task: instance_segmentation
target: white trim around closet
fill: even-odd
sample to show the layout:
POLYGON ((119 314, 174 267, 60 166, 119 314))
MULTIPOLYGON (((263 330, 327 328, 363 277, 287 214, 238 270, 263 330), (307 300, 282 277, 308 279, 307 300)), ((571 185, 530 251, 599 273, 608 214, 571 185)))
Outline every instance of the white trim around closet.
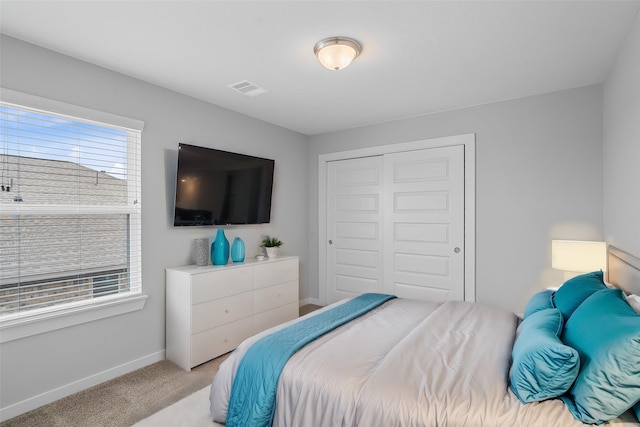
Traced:
POLYGON ((319 259, 318 263, 319 281, 319 299, 321 304, 325 305, 327 301, 326 276, 326 246, 327 236, 326 225, 327 163, 331 161, 342 160, 401 152, 459 145, 464 145, 464 162, 465 210, 464 214, 465 228, 465 301, 475 302, 476 298, 475 283, 475 133, 406 142, 319 155, 318 175, 319 185, 319 209, 318 213, 319 233, 319 259))

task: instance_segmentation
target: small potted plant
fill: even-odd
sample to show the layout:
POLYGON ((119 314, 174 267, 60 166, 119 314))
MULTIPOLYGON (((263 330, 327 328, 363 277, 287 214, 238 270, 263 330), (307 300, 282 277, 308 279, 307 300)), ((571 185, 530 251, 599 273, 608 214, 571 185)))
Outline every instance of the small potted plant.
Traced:
POLYGON ((275 237, 265 236, 262 241, 262 245, 265 247, 268 258, 273 258, 277 257, 278 253, 278 248, 283 245, 282 241, 275 237))

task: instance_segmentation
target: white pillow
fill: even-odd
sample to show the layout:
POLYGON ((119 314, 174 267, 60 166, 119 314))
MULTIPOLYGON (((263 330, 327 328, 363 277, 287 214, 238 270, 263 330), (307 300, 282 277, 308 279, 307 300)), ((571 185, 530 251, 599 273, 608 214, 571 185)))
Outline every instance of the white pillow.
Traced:
POLYGON ((626 295, 626 297, 627 301, 630 305, 636 312, 636 313, 640 314, 640 296, 633 294, 629 294, 631 295, 626 295))
MULTIPOLYGON (((626 294, 626 291, 625 294, 627 301, 630 305, 636 312, 636 313, 640 314, 640 297, 639 295, 631 294, 626 294)), ((613 288, 612 289, 616 288, 616 286, 612 284, 605 281, 605 285, 609 288, 613 288)))

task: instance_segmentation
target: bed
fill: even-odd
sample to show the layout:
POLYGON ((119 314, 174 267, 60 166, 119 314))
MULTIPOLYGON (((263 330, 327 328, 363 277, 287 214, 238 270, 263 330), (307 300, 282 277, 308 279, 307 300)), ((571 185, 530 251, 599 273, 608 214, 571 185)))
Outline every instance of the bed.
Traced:
MULTIPOLYGON (((523 320, 516 314, 481 304, 455 301, 440 303, 392 298, 296 349, 276 377, 274 392, 275 406, 267 410, 267 417, 277 426, 556 426, 567 427, 606 422, 616 426, 638 426, 633 406, 640 398, 640 315, 626 311, 630 301, 617 287, 628 293, 640 295, 640 260, 610 245, 608 251, 608 285, 615 289, 597 287, 589 296, 586 289, 603 279, 596 274, 566 283, 556 292, 542 291, 529 301, 523 320)), ((246 392, 238 405, 236 377, 241 378, 255 344, 279 332, 284 333, 313 317, 329 315, 342 305, 344 312, 352 300, 344 300, 250 338, 241 344, 221 366, 211 385, 210 410, 214 422, 233 425, 257 425, 229 415, 240 410, 253 411, 251 404, 264 405, 263 400, 253 404, 246 392)), ((256 377, 260 393, 267 382, 256 377)), ((244 375, 250 379, 257 371, 244 375)))

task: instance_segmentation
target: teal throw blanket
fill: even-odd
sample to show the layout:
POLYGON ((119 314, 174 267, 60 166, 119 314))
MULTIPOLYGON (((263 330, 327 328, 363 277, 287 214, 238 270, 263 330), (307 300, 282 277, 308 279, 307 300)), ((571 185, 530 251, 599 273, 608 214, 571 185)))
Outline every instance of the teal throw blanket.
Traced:
POLYGON ((396 296, 390 295, 369 293, 364 294, 336 307, 291 325, 262 338, 249 348, 239 364, 232 386, 226 422, 227 427, 241 426, 246 427, 271 426, 274 414, 278 381, 282 371, 289 358, 305 345, 338 327, 362 315, 396 296))

